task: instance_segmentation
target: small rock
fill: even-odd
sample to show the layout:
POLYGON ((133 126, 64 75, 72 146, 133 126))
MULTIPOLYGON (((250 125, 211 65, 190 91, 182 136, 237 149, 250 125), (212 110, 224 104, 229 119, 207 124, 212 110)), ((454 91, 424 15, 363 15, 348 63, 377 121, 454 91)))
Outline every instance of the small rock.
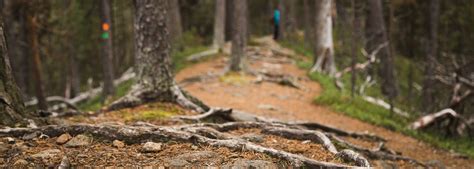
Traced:
POLYGON ((168 162, 171 167, 183 167, 190 164, 190 163, 185 160, 181 159, 172 159, 168 161, 168 162))
POLYGON ((87 146, 91 144, 92 142, 92 138, 82 134, 74 137, 65 144, 66 147, 70 148, 74 148, 78 147, 87 146))
POLYGON ((141 150, 142 152, 146 153, 150 153, 157 152, 161 151, 162 147, 162 144, 160 143, 150 142, 146 142, 143 146, 141 150))
POLYGON ((3 139, 9 144, 14 144, 15 143, 15 139, 11 137, 7 137, 3 139))
POLYGON ((75 157, 80 158, 88 158, 88 155, 84 154, 79 154, 75 157))
POLYGON ((31 140, 41 135, 41 133, 39 132, 34 132, 23 136, 22 139, 25 140, 31 140))
POLYGON ((70 162, 67 156, 64 156, 59 166, 58 165, 58 169, 67 169, 71 167, 70 164, 70 162))
POLYGON ((194 150, 196 150, 200 147, 194 145, 190 147, 194 150))
POLYGON ((45 159, 56 157, 54 156, 60 155, 58 154, 62 152, 58 149, 47 149, 49 150, 45 150, 38 153, 36 154, 34 154, 30 157, 34 158, 38 158, 45 159))
POLYGON ((310 140, 306 140, 301 143, 303 144, 307 144, 312 142, 310 140))
MULTIPOLYGON (((233 166, 227 168, 256 168, 260 169, 267 168, 278 168, 274 163, 266 161, 260 160, 252 160, 242 159, 238 159, 232 164, 233 166)), ((224 167, 222 168, 226 168, 228 167, 224 167)))
POLYGON ((70 140, 72 137, 70 134, 66 133, 67 134, 63 134, 59 136, 56 140, 56 143, 59 144, 63 144, 70 140))
POLYGON ((16 166, 25 166, 29 164, 26 160, 22 159, 18 159, 20 160, 15 161, 13 165, 16 166))
MULTIPOLYGON (((183 154, 176 156, 175 160, 176 159, 180 159, 185 160, 192 163, 202 160, 208 160, 212 158, 218 157, 218 154, 214 152, 210 151, 201 151, 197 152, 192 152, 183 154)), ((206 162, 211 162, 209 161, 208 161, 206 162)))
POLYGON ((113 144, 113 146, 117 148, 121 148, 125 147, 125 143, 121 141, 117 140, 114 140, 112 144, 113 144))
POLYGON ((244 134, 239 137, 241 138, 248 141, 253 142, 254 142, 258 143, 263 142, 264 138, 262 135, 260 135, 252 133, 247 133, 249 134, 244 134))

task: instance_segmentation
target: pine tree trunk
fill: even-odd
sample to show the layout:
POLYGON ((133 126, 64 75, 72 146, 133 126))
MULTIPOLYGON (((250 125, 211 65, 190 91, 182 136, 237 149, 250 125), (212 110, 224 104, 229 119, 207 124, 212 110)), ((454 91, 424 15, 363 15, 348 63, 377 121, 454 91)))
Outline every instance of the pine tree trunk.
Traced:
POLYGON ((215 3, 215 16, 214 29, 214 33, 213 46, 220 49, 223 48, 223 47, 225 43, 225 21, 226 15, 225 17, 226 11, 225 12, 226 6, 226 0, 216 0, 215 3))
POLYGON ((246 40, 247 36, 246 34, 247 20, 246 15, 247 17, 247 0, 236 0, 232 1, 234 6, 233 11, 233 23, 232 48, 232 52, 230 62, 230 71, 240 71, 245 69, 245 58, 246 40))
POLYGON ((3 14, 5 19, 5 23, 6 31, 5 29, 6 39, 10 48, 9 52, 9 56, 13 56, 10 59, 14 77, 21 91, 23 98, 27 98, 30 93, 30 78, 29 74, 30 70, 30 60, 29 53, 30 51, 28 45, 27 33, 26 20, 26 12, 20 8, 21 4, 12 0, 5 0, 4 3, 4 7, 3 14))
MULTIPOLYGON (((382 0, 369 0, 368 2, 369 10, 367 30, 369 36, 367 44, 367 50, 372 51, 380 45, 384 43, 388 42, 387 31, 386 31, 382 5, 382 0)), ((381 63, 379 68, 378 73, 381 79, 381 83, 382 93, 390 100, 394 99, 398 94, 398 89, 395 74, 393 57, 389 47, 383 47, 378 54, 378 58, 380 58, 381 63)))
POLYGON ((0 117, 0 125, 14 126, 23 122, 25 118, 29 116, 29 114, 26 114, 22 99, 20 93, 20 91, 16 85, 12 72, 9 59, 9 55, 5 38, 4 34, 3 17, 4 16, 0 16, 0 56, 0 117))
POLYGON ((168 35, 167 20, 166 21, 167 11, 167 0, 134 0, 135 12, 134 26, 135 38, 135 55, 136 59, 135 66, 138 82, 128 94, 110 105, 107 110, 115 110, 123 108, 137 106, 148 102, 161 101, 176 103, 186 108, 194 110, 198 112, 206 112, 209 108, 198 100, 189 95, 180 88, 174 80, 171 66, 170 53, 170 43, 168 35))
POLYGON ((436 60, 438 47, 438 33, 439 11, 439 0, 430 0, 430 9, 429 28, 430 28, 429 32, 430 36, 429 38, 428 53, 426 57, 426 61, 427 61, 424 72, 424 77, 422 95, 422 105, 424 113, 430 113, 435 110, 433 106, 434 98, 434 92, 433 85, 434 87, 434 82, 431 78, 434 74, 435 65, 434 64, 436 60))
POLYGON ((38 37, 38 25, 36 15, 35 17, 33 13, 28 16, 28 34, 30 42, 31 52, 33 63, 33 71, 34 75, 35 87, 36 97, 38 101, 38 108, 42 110, 46 110, 48 108, 45 95, 44 88, 42 69, 42 66, 40 56, 38 37))
POLYGON ((281 39, 287 39, 287 40, 291 38, 290 36, 295 32, 296 26, 295 9, 296 1, 294 0, 280 0, 279 3, 279 7, 281 15, 281 19, 280 32, 281 39))
POLYGON ((314 65, 311 71, 315 71, 322 72, 326 73, 332 76, 336 73, 336 68, 334 55, 334 51, 332 29, 332 18, 331 14, 332 6, 332 0, 321 0, 319 1, 315 1, 315 13, 316 11, 315 20, 315 36, 314 61, 314 65))
POLYGON ((114 79, 114 69, 113 67, 114 63, 113 54, 112 39, 111 35, 112 35, 111 27, 112 23, 111 18, 111 13, 110 0, 101 0, 100 4, 101 8, 101 22, 102 34, 101 39, 102 55, 103 77, 103 92, 104 98, 115 94, 115 87, 113 83, 114 79))
POLYGON ((179 39, 182 35, 182 29, 181 16, 180 11, 179 0, 168 0, 168 15, 167 20, 169 28, 170 34, 170 42, 172 42, 172 43, 179 39))
POLYGON ((309 5, 313 2, 310 0, 303 0, 304 16, 304 22, 305 20, 304 27, 304 36, 306 47, 310 49, 314 48, 314 42, 313 44, 314 39, 313 34, 313 29, 314 23, 312 17, 313 19, 313 15, 311 14, 312 10, 311 9, 311 5, 309 5))

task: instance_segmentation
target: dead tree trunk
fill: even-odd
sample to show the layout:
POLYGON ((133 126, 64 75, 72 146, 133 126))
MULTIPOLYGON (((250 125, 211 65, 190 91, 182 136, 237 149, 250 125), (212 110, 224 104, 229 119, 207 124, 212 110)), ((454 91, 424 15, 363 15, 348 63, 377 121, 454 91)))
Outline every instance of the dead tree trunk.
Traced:
POLYGON ((179 0, 168 0, 168 13, 167 22, 169 26, 170 38, 170 42, 172 43, 179 39, 182 35, 182 28, 181 15, 180 11, 179 0))
POLYGON ((351 76, 351 96, 354 97, 355 90, 356 76, 355 68, 357 60, 356 50, 357 40, 356 35, 358 31, 359 25, 357 25, 356 15, 357 15, 356 11, 355 0, 351 0, 352 12, 352 23, 351 42, 351 70, 352 68, 351 76))
POLYGON ((206 112, 209 108, 185 92, 178 86, 173 78, 170 56, 170 44, 168 36, 168 31, 166 18, 167 14, 166 0, 134 0, 135 12, 134 29, 135 27, 135 53, 136 61, 135 66, 138 82, 128 94, 110 105, 107 110, 114 110, 122 108, 135 106, 149 102, 158 101, 164 101, 176 103, 186 108, 201 112, 206 112))
POLYGON ((434 81, 432 78, 434 74, 435 65, 437 53, 438 43, 438 30, 439 8, 439 0, 430 0, 430 7, 429 28, 430 28, 429 32, 430 36, 429 39, 428 52, 426 56, 426 63, 424 73, 423 87, 422 94, 422 105, 424 113, 431 113, 434 109, 433 105, 434 99, 434 81))
POLYGON ((331 14, 332 6, 332 0, 321 0, 319 1, 315 1, 315 9, 316 13, 315 14, 315 38, 314 59, 314 64, 310 72, 316 72, 314 71, 322 72, 326 73, 332 76, 336 73, 336 68, 334 56, 334 52, 332 32, 332 18, 331 14))
MULTIPOLYGON (((388 42, 388 39, 383 16, 382 0, 369 0, 368 3, 369 8, 368 23, 367 27, 369 36, 367 44, 367 51, 373 51, 378 46, 383 43, 388 42)), ((381 62, 378 73, 381 79, 381 83, 382 93, 388 98, 390 102, 398 95, 398 88, 396 82, 393 58, 389 47, 385 46, 380 50, 379 54, 381 62)))
POLYGON ((0 125, 4 125, 13 126, 24 121, 24 118, 30 116, 24 112, 24 107, 23 102, 18 87, 17 87, 13 77, 9 59, 7 46, 4 34, 3 17, 4 16, 0 16, 0 56, 1 54, 0 61, 0 125))
POLYGON ((225 43, 225 21, 226 15, 225 17, 226 11, 226 0, 216 0, 215 3, 215 13, 214 32, 213 43, 213 47, 217 48, 222 49, 225 43))
POLYGON ((246 37, 247 17, 246 19, 247 13, 247 0, 237 0, 233 2, 233 20, 232 43, 232 49, 230 63, 230 71, 240 71, 245 69, 246 60, 245 57, 246 41, 247 35, 246 37))
POLYGON ((30 42, 31 52, 33 63, 33 70, 34 74, 35 88, 36 96, 38 100, 38 108, 43 110, 47 110, 48 106, 47 105, 46 99, 44 91, 44 86, 42 74, 42 68, 40 56, 38 37, 38 30, 37 32, 38 25, 36 16, 34 16, 31 11, 28 17, 28 34, 30 42))
POLYGON ((101 38, 102 38, 101 44, 102 48, 102 57, 103 75, 104 73, 103 82, 104 82, 103 87, 103 92, 104 98, 115 94, 115 88, 113 82, 114 78, 113 61, 113 51, 111 33, 111 13, 110 0, 101 0, 100 5, 101 6, 102 34, 101 38))

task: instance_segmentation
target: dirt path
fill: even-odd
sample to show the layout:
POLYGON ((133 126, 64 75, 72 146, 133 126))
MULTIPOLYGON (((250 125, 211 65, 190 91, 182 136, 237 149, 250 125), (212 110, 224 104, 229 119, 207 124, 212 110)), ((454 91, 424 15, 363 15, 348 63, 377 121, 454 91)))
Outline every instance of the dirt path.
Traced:
MULTIPOLYGON (((248 59, 250 70, 256 71, 261 70, 291 75, 298 78, 298 82, 302 89, 298 89, 267 82, 257 83, 252 82, 257 78, 249 75, 227 75, 215 78, 207 78, 203 80, 195 82, 183 84, 184 88, 192 94, 211 106, 220 107, 230 107, 241 110, 258 114, 258 115, 287 121, 313 121, 337 127, 342 129, 354 131, 375 133, 388 139, 387 147, 408 156, 424 162, 435 163, 440 161, 450 168, 472 168, 474 164, 474 160, 461 158, 445 150, 438 149, 410 137, 345 116, 343 114, 335 112, 326 107, 319 105, 313 103, 314 98, 320 94, 322 89, 318 83, 311 81, 307 78, 305 70, 300 69, 287 59, 275 56, 270 48, 279 48, 268 38, 264 38, 260 40, 264 43, 257 47, 250 47, 248 53, 249 57, 259 59, 248 59)), ((189 67, 179 72, 176 77, 179 82, 196 76, 217 74, 223 71, 228 62, 226 57, 218 57, 218 58, 189 67)), ((363 146, 363 143, 358 143, 363 146)))

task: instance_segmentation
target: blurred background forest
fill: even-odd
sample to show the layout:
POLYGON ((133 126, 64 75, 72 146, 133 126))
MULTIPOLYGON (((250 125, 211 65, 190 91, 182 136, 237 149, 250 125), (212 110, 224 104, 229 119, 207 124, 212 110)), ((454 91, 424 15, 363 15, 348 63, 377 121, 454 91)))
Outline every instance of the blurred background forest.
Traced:
MULTIPOLYGON (((355 85, 358 89, 366 84, 364 95, 380 98, 409 113, 407 117, 392 116, 384 110, 376 109, 361 102, 351 100, 351 74, 343 74, 340 80, 345 85, 337 89, 332 78, 325 75, 311 75, 323 85, 325 92, 316 102, 332 106, 337 110, 358 118, 396 130, 400 130, 413 135, 418 135, 406 129, 407 124, 423 115, 435 112, 449 107, 456 111, 469 125, 474 123, 474 105, 472 81, 464 83, 462 79, 474 79, 474 33, 474 6, 471 0, 442 1, 438 0, 427 1, 417 0, 383 0, 383 17, 387 31, 388 45, 393 58, 394 70, 394 93, 388 95, 381 90, 383 84, 366 82, 367 75, 375 74, 378 64, 364 73, 358 74, 355 85)), ((63 0, 10 0, 3 4, 7 40, 9 48, 14 77, 21 90, 24 100, 29 101, 39 97, 59 96, 67 98, 72 98, 80 93, 103 85, 105 76, 101 59, 101 48, 104 44, 101 17, 102 7, 100 1, 90 0, 73 1, 63 0), (37 41, 36 47, 29 45, 33 41, 37 41), (32 55, 39 56, 32 60, 32 55)), ((252 46, 254 38, 272 34, 272 25, 271 20, 275 7, 283 11, 282 39, 278 41, 286 47, 291 48, 308 58, 298 62, 299 66, 309 69, 312 64, 313 50, 314 0, 304 0, 280 1, 274 0, 248 0, 248 45, 252 46)), ((215 0, 170 0, 168 16, 169 22, 174 70, 178 71, 187 65, 186 57, 194 53, 204 51, 212 44, 214 28, 215 4, 215 0)), ((352 65, 352 54, 356 54, 356 62, 363 62, 367 60, 363 51, 369 53, 376 48, 366 49, 375 30, 367 28, 369 17, 369 6, 366 1, 335 0, 332 11, 334 47, 336 67, 341 70, 352 65)), ((110 0, 111 33, 113 57, 112 77, 117 78, 134 65, 133 4, 132 0, 110 0)), ((450 125, 459 122, 454 119, 443 123, 428 132, 436 133, 436 137, 428 136, 420 136, 427 139, 442 140, 456 136, 463 136, 461 140, 472 138, 473 130, 461 130, 462 125, 450 125)), ((103 105, 125 94, 133 83, 128 81, 115 87, 113 94, 92 99, 80 104, 80 108, 93 111, 98 110, 103 105)), ((230 40, 233 23, 231 19, 226 19, 226 40, 230 40)), ((226 3, 226 18, 231 18, 233 3, 226 3)), ((373 75, 376 82, 384 81, 380 77, 373 75)), ((470 146, 473 141, 464 141, 465 145, 470 146)), ((356 94, 358 99, 362 100, 362 95, 356 94)))

